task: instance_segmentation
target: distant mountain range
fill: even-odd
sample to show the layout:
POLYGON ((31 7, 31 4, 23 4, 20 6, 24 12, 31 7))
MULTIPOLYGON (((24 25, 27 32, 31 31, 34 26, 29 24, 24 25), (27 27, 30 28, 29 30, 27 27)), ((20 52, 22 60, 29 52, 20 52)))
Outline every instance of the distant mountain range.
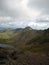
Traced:
MULTIPOLYGON (((24 29, 24 28, 15 28, 3 27, 0 26, 0 30, 10 30, 14 29, 19 30, 24 29)), ((27 28, 26 26, 25 29, 33 29, 32 28, 28 26, 27 28)))
POLYGON ((0 30, 5 30, 7 28, 1 27, 0 26, 0 30))
POLYGON ((11 30, 12 28, 0 27, 0 30, 11 30))

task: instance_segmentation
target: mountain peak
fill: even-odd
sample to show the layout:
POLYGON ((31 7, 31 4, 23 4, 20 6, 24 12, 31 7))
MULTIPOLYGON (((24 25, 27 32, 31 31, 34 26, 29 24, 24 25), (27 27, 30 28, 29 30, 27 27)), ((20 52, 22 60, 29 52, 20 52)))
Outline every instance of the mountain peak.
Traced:
POLYGON ((28 27, 25 28, 25 30, 32 30, 32 28, 28 26, 28 27))

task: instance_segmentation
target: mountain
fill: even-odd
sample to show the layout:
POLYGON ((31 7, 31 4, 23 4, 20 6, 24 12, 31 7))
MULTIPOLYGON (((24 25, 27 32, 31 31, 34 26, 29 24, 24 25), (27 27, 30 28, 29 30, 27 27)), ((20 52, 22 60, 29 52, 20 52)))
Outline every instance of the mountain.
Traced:
POLYGON ((26 30, 32 30, 32 28, 28 26, 28 27, 23 28, 26 30))
POLYGON ((7 30, 3 30, 5 31, 0 32, 0 65, 49 65, 49 28, 44 30, 34 30, 30 27, 25 27, 27 28, 21 28, 9 30, 10 29, 7 30), (8 47, 4 47, 7 46, 8 45, 8 47), (9 46, 10 44, 10 48, 9 46), (12 45, 12 49, 11 47, 12 45))
POLYGON ((0 31, 11 30, 13 30, 13 28, 5 27, 0 27, 0 31))
POLYGON ((12 41, 12 42, 20 44, 26 44, 27 43, 32 39, 36 37, 38 37, 36 36, 40 33, 36 30, 31 29, 33 28, 28 27, 24 28, 20 33, 19 31, 17 35, 16 33, 15 36, 14 35, 12 39, 15 41, 12 41))
POLYGON ((41 52, 39 51, 43 52, 41 51, 48 52, 49 50, 49 29, 43 30, 34 30, 30 27, 25 27, 27 28, 20 28, 12 30, 7 30, 3 32, 0 32, 0 43, 3 43, 12 45, 16 47, 16 48, 20 48, 25 50, 29 50, 27 49, 34 51, 36 51, 41 52))
POLYGON ((26 50, 31 50, 35 52, 37 51, 38 52, 43 52, 44 50, 44 53, 48 52, 49 54, 49 29, 43 30, 34 30, 30 28, 27 27, 25 28, 20 32, 19 32, 13 36, 10 40, 10 43, 14 45, 14 46, 24 50, 28 49, 26 50))

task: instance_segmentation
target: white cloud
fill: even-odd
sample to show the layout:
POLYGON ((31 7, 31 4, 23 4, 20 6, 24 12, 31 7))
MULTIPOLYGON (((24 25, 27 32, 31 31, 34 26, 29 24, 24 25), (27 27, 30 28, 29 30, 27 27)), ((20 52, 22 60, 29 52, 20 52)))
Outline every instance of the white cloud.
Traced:
MULTIPOLYGON (((29 0, 4 0, 4 4, 3 1, 3 0, 2 1, 2 3, 0 7, 1 7, 1 9, 5 14, 4 15, 8 16, 6 15, 20 19, 28 19, 26 18, 30 19, 33 19, 40 15, 41 12, 33 8, 34 9, 29 8, 27 4, 28 4, 29 0)), ((3 14, 2 13, 2 15, 3 15, 3 14)))
POLYGON ((49 23, 45 23, 45 22, 49 22, 49 0, 0 0, 0 25, 5 26, 7 26, 12 27, 10 26, 17 27, 22 27, 31 26, 33 28, 37 28, 35 29, 40 28, 38 29, 48 28, 49 27, 49 23), (35 20, 36 20, 36 22, 32 21, 35 20), (44 23, 43 24, 43 22, 44 22, 44 23))
POLYGON ((28 26, 29 26, 35 29, 47 29, 49 27, 49 23, 47 23, 41 22, 43 23, 39 22, 29 22, 28 26))
POLYGON ((13 19, 11 17, 7 17, 3 16, 5 17, 0 16, 0 22, 4 21, 8 21, 13 19))

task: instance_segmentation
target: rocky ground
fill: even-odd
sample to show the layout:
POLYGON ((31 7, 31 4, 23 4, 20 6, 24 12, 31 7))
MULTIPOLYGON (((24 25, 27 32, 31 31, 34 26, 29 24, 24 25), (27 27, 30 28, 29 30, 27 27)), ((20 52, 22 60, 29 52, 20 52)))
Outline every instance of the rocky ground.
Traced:
POLYGON ((34 53, 33 53, 29 51, 24 51, 12 49, 2 48, 0 48, 0 65, 49 65, 49 55, 42 54, 34 53))

